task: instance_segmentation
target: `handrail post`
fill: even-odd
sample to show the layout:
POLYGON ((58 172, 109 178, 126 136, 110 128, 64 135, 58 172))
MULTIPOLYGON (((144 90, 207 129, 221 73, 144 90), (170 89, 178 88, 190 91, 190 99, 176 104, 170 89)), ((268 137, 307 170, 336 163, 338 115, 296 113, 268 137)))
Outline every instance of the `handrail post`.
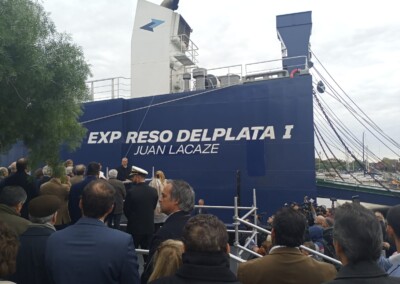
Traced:
POLYGON ((116 98, 115 97, 114 90, 114 78, 112 78, 111 81, 111 91, 112 99, 116 98))
MULTIPOLYGON (((234 198, 234 216, 235 234, 234 247, 237 248, 238 248, 239 242, 239 226, 240 222, 238 222, 238 217, 239 219, 238 212, 238 198, 236 195, 234 198)), ((239 256, 238 251, 236 248, 236 255, 239 256)))
MULTIPOLYGON (((256 194, 256 190, 257 189, 253 188, 253 205, 255 209, 254 212, 254 223, 257 227, 258 226, 257 209, 257 203, 256 194)), ((255 239, 254 237, 255 243, 258 247, 258 239, 257 235, 259 234, 255 234, 255 239)), ((257 232, 257 229, 255 228, 252 229, 254 230, 252 231, 257 232)))
POLYGON ((120 98, 120 92, 119 94, 120 88, 120 77, 118 77, 117 80, 117 98, 120 98))

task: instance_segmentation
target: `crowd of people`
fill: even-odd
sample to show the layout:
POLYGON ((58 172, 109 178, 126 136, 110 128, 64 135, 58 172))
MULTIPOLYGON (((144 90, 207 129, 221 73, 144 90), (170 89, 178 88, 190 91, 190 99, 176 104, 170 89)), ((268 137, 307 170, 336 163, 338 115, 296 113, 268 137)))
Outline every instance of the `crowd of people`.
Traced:
MULTIPOLYGON (((148 171, 130 164, 125 156, 120 165, 104 174, 99 163, 93 162, 86 165, 74 165, 72 159, 57 167, 46 166, 29 175, 27 159, 21 158, 7 168, 0 166, 0 283, 160 283, 361 283, 400 283, 400 205, 392 207, 385 216, 380 212, 373 212, 356 202, 344 204, 332 210, 315 206, 305 198, 303 206, 295 203, 288 204, 269 217, 266 226, 271 234, 259 239, 260 245, 254 243, 252 249, 263 256, 240 263, 235 273, 230 269, 229 255, 230 249, 226 227, 217 217, 208 213, 205 207, 201 206, 194 211, 195 192, 187 181, 167 179, 162 171, 157 171, 151 181, 147 183, 148 171), (138 248, 149 251, 143 255, 144 264, 140 270, 137 252, 138 248), (340 261, 341 265, 334 265, 320 255, 326 255, 340 261), (127 220, 126 228, 121 228, 121 220, 124 215, 127 220)), ((204 200, 200 199, 198 205, 204 205, 204 200)))

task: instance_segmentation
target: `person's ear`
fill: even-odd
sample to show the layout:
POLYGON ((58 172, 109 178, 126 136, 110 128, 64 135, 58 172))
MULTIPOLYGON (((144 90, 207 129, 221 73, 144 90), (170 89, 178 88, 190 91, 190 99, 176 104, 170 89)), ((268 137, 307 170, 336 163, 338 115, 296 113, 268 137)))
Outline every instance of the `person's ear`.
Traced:
POLYGON ((16 207, 15 206, 17 212, 20 213, 22 209, 23 205, 23 202, 21 202, 17 204, 16 207))
POLYGON ((57 219, 58 211, 56 211, 53 215, 52 219, 51 220, 52 224, 55 224, 57 219))
POLYGON ((391 238, 393 236, 394 232, 393 227, 392 226, 388 224, 386 228, 387 233, 391 238))
POLYGON ((108 215, 112 212, 114 208, 114 203, 107 211, 106 215, 108 215))
POLYGON ((228 253, 229 254, 231 250, 230 251, 230 246, 228 242, 226 245, 226 253, 228 253))
POLYGON ((348 263, 346 255, 344 253, 343 247, 335 240, 333 240, 333 244, 336 254, 338 258, 342 263, 344 265, 346 265, 348 263))

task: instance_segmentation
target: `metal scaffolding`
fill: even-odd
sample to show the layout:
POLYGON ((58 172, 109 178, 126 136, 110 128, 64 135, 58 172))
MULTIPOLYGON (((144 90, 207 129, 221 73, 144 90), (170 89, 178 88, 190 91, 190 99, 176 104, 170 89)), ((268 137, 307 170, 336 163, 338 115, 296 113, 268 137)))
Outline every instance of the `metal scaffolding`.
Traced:
MULTIPOLYGON (((202 208, 225 209, 233 209, 234 213, 233 220, 234 230, 226 230, 229 232, 233 232, 235 237, 233 243, 235 248, 236 254, 229 253, 230 258, 238 262, 246 262, 246 260, 241 258, 242 252, 247 252, 257 257, 262 257, 262 255, 248 248, 249 244, 253 242, 258 245, 257 240, 257 236, 259 232, 267 233, 269 236, 271 232, 262 227, 258 226, 257 212, 257 208, 256 189, 253 189, 253 205, 249 207, 238 206, 238 197, 234 197, 234 206, 220 206, 200 205, 196 205, 195 208, 202 208), (246 241, 244 245, 241 245, 240 242, 239 233, 249 234, 251 235, 246 241), (247 230, 241 230, 240 227, 241 223, 253 229, 251 231, 247 230), (239 210, 247 210, 249 211, 239 218, 239 210), (246 220, 249 216, 252 216, 253 223, 246 220)), ((298 248, 300 248, 327 260, 338 265, 343 265, 340 261, 331 257, 325 255, 302 245, 298 248)), ((148 250, 136 249, 136 252, 142 254, 148 254, 148 250)))
MULTIPOLYGON (((256 189, 253 189, 253 205, 249 207, 238 206, 238 197, 234 197, 234 206, 213 206, 201 205, 203 206, 196 205, 195 208, 204 208, 227 209, 234 209, 234 215, 233 217, 234 221, 234 230, 228 230, 228 232, 234 232, 235 236, 234 242, 234 246, 237 250, 236 251, 236 255, 230 254, 231 258, 239 262, 246 262, 246 260, 242 259, 241 256, 244 251, 249 253, 257 257, 261 257, 263 256, 248 248, 248 245, 253 242, 258 245, 257 236, 259 232, 267 233, 269 236, 271 232, 262 227, 258 226, 257 210, 257 206, 256 189), (247 233, 252 235, 246 240, 245 245, 240 245, 239 233, 247 233), (244 230, 239 229, 241 224, 245 225, 252 228, 252 231, 244 230), (239 217, 239 210, 250 210, 241 217, 239 217), (249 216, 252 216, 253 223, 246 220, 249 216)), ((302 245, 301 244, 300 248, 327 260, 338 265, 342 265, 342 263, 338 260, 311 249, 302 245)))

